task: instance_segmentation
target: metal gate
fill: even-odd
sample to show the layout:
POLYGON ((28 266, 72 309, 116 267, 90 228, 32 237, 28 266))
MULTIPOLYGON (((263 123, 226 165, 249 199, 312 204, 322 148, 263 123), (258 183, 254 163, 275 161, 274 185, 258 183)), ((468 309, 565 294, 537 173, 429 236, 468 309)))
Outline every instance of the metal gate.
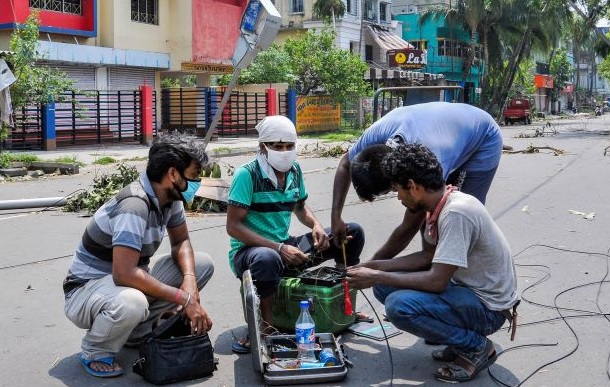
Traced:
MULTIPOLYGON (((224 88, 194 88, 167 88, 161 90, 161 128, 166 129, 184 131, 190 131, 200 137, 204 137, 213 120, 224 93, 224 88)), ((246 92, 233 91, 226 105, 216 128, 215 135, 223 137, 256 136, 255 125, 267 115, 267 98, 266 93, 246 92)), ((278 110, 279 114, 286 114, 287 108, 287 99, 284 93, 280 93, 278 110)))
POLYGON ((438 101, 455 102, 464 102, 464 90, 461 86, 451 85, 443 86, 416 86, 394 87, 380 88, 375 92, 373 100, 373 122, 387 113, 397 107, 411 105, 421 103, 438 101))

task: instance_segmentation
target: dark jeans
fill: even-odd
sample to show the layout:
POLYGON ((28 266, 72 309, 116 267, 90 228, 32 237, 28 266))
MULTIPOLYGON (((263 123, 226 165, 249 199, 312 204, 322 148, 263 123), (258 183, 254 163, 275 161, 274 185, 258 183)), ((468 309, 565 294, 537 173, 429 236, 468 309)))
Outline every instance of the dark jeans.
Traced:
POLYGON ((460 351, 478 351, 484 348, 486 337, 500 329, 505 322, 505 318, 502 312, 489 310, 480 301, 474 292, 469 288, 455 285, 450 283, 444 291, 438 294, 407 289, 399 289, 386 286, 377 286, 373 288, 374 296, 384 304, 387 318, 398 328, 414 335, 430 341, 454 347, 460 351))
POLYGON ((487 171, 480 171, 476 172, 459 169, 453 172, 447 179, 447 184, 457 185, 460 191, 471 195, 475 197, 484 205, 486 201, 486 197, 498 167, 492 169, 487 171))
MULTIPOLYGON (((306 254, 310 254, 311 259, 299 267, 287 267, 276 250, 266 247, 244 247, 237 251, 233 258, 236 275, 241 281, 244 272, 249 269, 254 283, 261 298, 266 298, 274 294, 283 275, 295 275, 304 270, 318 265, 333 258, 337 264, 343 264, 343 256, 342 249, 335 246, 332 240, 328 249, 321 252, 314 252, 313 247, 313 240, 311 232, 300 236, 292 237, 282 243, 299 247, 300 250, 306 254)), ((357 264, 365 242, 364 232, 361 226, 355 223, 348 223, 349 234, 352 238, 345 246, 348 267, 357 264)), ((330 227, 325 229, 327 234, 331 233, 330 227)))

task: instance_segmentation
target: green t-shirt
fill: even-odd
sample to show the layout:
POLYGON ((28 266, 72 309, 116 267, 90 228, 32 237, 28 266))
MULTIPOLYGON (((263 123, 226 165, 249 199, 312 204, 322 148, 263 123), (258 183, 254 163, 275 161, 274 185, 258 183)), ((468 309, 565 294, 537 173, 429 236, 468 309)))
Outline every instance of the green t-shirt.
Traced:
MULTIPOLYGON (((234 174, 228 197, 228 204, 245 208, 248 212, 244 223, 246 227, 258 234, 272 241, 281 242, 288 239, 291 216, 296 203, 306 200, 308 195, 305 186, 302 171, 298 163, 294 162, 293 167, 287 172, 285 190, 276 189, 257 161, 254 160, 237 168, 234 174)), ((230 238, 229 264, 234 273, 233 255, 246 244, 234 238, 230 238)))

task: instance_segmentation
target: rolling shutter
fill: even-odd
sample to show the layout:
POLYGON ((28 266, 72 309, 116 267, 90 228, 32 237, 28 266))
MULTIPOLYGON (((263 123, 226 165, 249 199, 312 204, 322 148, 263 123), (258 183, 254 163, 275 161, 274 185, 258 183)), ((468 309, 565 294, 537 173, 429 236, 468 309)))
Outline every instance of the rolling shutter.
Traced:
POLYGON ((110 67, 108 75, 108 84, 110 90, 135 90, 145 83, 151 86, 155 87, 155 69, 146 68, 124 67, 110 67))
POLYGON ((75 82, 74 86, 78 89, 85 91, 92 90, 96 90, 96 69, 92 67, 73 65, 58 64, 51 62, 40 61, 35 65, 40 66, 55 68, 61 72, 65 73, 69 78, 75 82))

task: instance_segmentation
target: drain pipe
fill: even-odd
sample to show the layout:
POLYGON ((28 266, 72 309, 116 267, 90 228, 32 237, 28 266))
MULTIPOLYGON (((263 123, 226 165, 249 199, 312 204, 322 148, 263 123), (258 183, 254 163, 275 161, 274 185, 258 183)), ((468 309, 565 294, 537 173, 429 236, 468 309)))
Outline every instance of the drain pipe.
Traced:
POLYGON ((26 199, 14 200, 8 200, 0 201, 0 210, 9 210, 20 209, 48 207, 60 207, 66 204, 68 198, 64 197, 51 197, 49 198, 26 199))

